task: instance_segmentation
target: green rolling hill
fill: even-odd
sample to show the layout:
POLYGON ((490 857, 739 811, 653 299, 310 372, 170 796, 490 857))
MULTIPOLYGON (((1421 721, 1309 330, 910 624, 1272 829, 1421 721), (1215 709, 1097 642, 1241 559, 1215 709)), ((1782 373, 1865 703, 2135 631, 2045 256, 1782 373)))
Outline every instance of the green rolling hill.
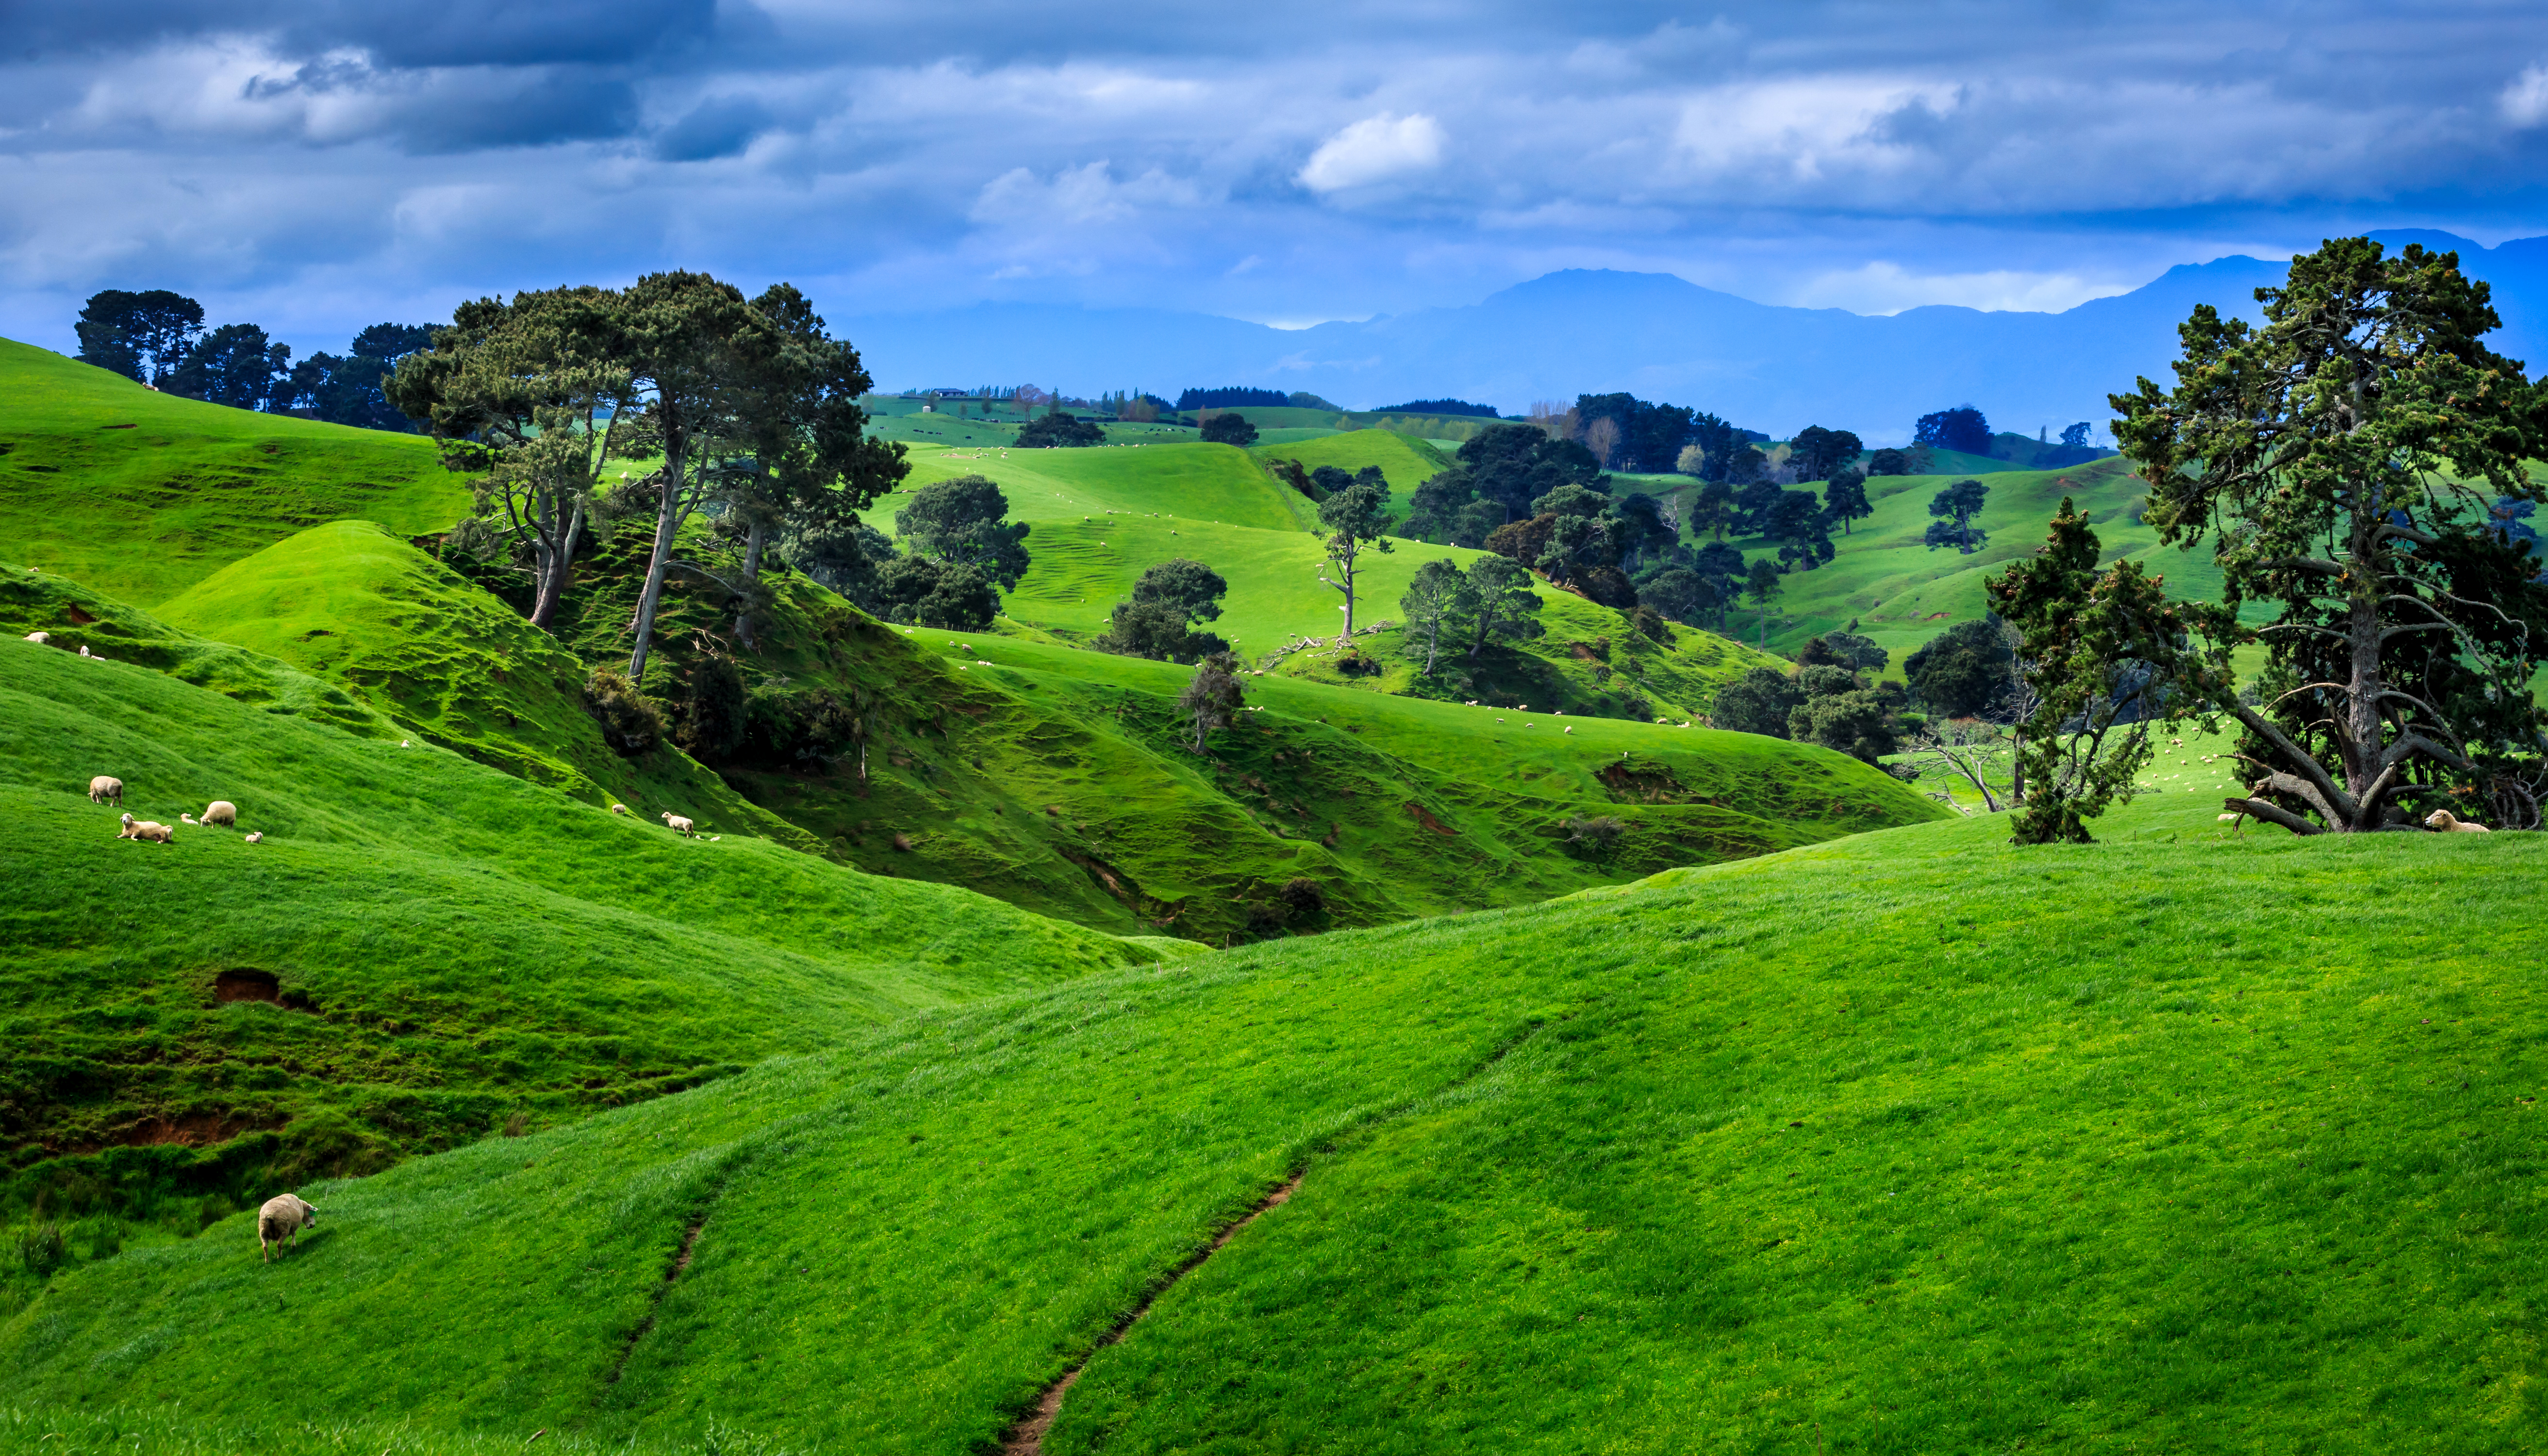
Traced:
POLYGON ((1249 948, 920 1015, 694 1091, 517 1140, 497 1138, 356 1182, 312 1187, 322 1230, 274 1269, 260 1268, 246 1223, 69 1269, 0 1332, 25 1432, 82 1427, 84 1410, 181 1403, 198 1430, 254 1432, 319 1419, 411 1443, 551 1432, 592 1442, 734 1440, 906 1451, 985 1450, 1050 1380, 1087 1358, 1043 1450, 1517 1451, 1744 1449, 1959 1449, 2040 1445, 2491 1450, 2536 1419, 2523 1310, 2538 1298, 2525 1120, 2539 1087, 2536 991, 2494 947, 2543 866, 2528 837, 2311 842, 2220 831, 2201 799, 2159 797, 2123 815, 2104 846, 2018 852, 1986 821, 1895 830, 1514 910, 1249 948), (1100 1345, 1115 1320, 1232 1220, 1297 1175, 1298 1191, 1170 1288, 1118 1344, 1100 1345), (233 1349, 293 1346, 292 1381, 233 1380, 233 1349))

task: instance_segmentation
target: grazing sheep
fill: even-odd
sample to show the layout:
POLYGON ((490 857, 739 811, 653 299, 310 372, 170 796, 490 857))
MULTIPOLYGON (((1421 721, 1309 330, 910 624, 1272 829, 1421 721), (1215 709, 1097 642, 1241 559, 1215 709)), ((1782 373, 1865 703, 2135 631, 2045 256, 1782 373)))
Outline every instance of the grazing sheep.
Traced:
POLYGON ((244 838, 244 843, 251 844, 255 844, 261 842, 262 838, 262 832, 250 832, 244 838))
POLYGON ((2428 829, 2438 832, 2468 832, 2491 833, 2491 829, 2481 824, 2459 820, 2448 809, 2436 809, 2424 821, 2428 829))
POLYGON ((692 833, 694 826, 693 820, 689 818, 674 815, 667 811, 660 816, 675 832, 686 836, 692 833))
POLYGON ((173 832, 170 827, 151 821, 136 821, 128 811, 121 816, 121 829, 117 837, 121 839, 145 840, 165 844, 173 844, 173 832))
POLYGON ((615 815, 626 816, 632 813, 624 803, 613 802, 608 807, 611 814, 615 815))
POLYGON ((107 775, 94 775, 89 785, 89 795, 93 803, 101 803, 111 799, 121 805, 124 793, 124 785, 121 779, 107 775))
POLYGON ((286 1243, 287 1249, 297 1246, 297 1233, 315 1224, 318 1211, 295 1195, 284 1194, 267 1201, 259 1210, 257 1226, 261 1251, 261 1262, 270 1262, 272 1245, 286 1243))
POLYGON ((31 643, 42 645, 49 641, 49 634, 44 631, 37 631, 26 635, 25 640, 31 643))
POLYGON ((235 828, 237 812, 235 804, 228 801, 216 800, 211 802, 202 816, 197 818, 181 815, 187 822, 204 826, 223 825, 235 828))

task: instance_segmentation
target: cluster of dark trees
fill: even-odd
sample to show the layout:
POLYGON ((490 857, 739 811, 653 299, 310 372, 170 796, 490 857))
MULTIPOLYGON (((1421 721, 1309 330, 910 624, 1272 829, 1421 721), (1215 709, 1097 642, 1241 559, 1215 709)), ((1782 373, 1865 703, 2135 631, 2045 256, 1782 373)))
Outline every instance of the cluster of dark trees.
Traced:
POLYGON ((1219 619, 1228 583, 1205 564, 1180 557, 1148 568, 1135 585, 1129 599, 1115 606, 1108 631, 1093 641, 1097 649, 1117 654, 1191 665, 1230 651, 1230 644, 1216 633, 1196 629, 1195 623, 1219 619))
POLYGON ((377 323, 358 332, 344 356, 321 351, 296 363, 288 345, 272 341, 259 325, 235 322, 205 331, 205 313, 199 302, 167 290, 133 292, 107 289, 89 298, 76 323, 80 361, 116 371, 161 391, 240 409, 280 412, 375 429, 413 431, 418 424, 389 404, 382 385, 401 360, 430 345, 431 326, 377 323))
POLYGON ((1242 415, 1232 412, 1217 412, 1205 419, 1200 432, 1203 441, 1229 444, 1243 448, 1254 443, 1258 433, 1254 425, 1242 415))
POLYGON ((1086 447, 1104 444, 1106 436, 1103 427, 1056 408, 1034 418, 1021 428, 1015 442, 1021 448, 1086 447))
POLYGON ((1916 423, 1914 437, 1915 444, 1986 456, 1992 444, 1992 432, 1985 416, 1977 408, 1969 404, 1922 415, 1916 423))
MULTIPOLYGON (((1182 391, 1173 408, 1179 413, 1211 409, 1227 409, 1244 407, 1282 408, 1294 406, 1296 397, 1283 392, 1260 388, 1228 386, 1209 389, 1189 388, 1182 391)), ((1308 408, 1333 408, 1321 401, 1308 408)))
POLYGON ((1879 681, 1889 653, 1863 636, 1837 631, 1807 641, 1792 672, 1758 667, 1720 689, 1708 715, 1713 727, 1818 744, 1872 765, 1898 749, 1910 700, 1903 682, 1879 681))
POLYGON ((995 483, 976 474, 922 487, 893 521, 903 546, 852 516, 836 512, 804 521, 782 540, 787 562, 872 614, 894 622, 957 630, 980 630, 989 627, 998 611, 1001 592, 1015 590, 1032 561, 1024 542, 1032 526, 1008 520, 1008 500, 995 483))
POLYGON ((1419 400, 1382 408, 1376 413, 1402 413, 1442 416, 1468 416, 1490 418, 1502 417, 1494 406, 1474 404, 1454 399, 1419 400))
MULTIPOLYGON (((706 274, 651 273, 627 288, 572 287, 470 302, 395 369, 384 390, 391 408, 424 423, 442 443, 447 463, 475 477, 478 510, 446 540, 445 550, 530 576, 530 620, 546 629, 573 584, 574 568, 619 524, 641 525, 653 538, 622 688, 632 695, 643 682, 664 586, 674 572, 723 588, 736 613, 734 639, 754 647, 764 572, 791 550, 807 567, 838 571, 865 559, 880 580, 893 571, 868 553, 857 514, 908 473, 902 446, 867 438, 859 400, 872 385, 854 347, 830 335, 807 298, 783 282, 754 297, 706 274), (682 527, 704 512, 720 554, 701 561, 685 554, 682 527), (607 479, 612 460, 655 462, 643 479, 607 479)), ((1012 586, 1024 569, 1023 526, 1002 532, 979 523, 982 510, 1006 511, 995 487, 950 481, 900 520, 916 559, 889 591, 923 604, 970 595, 963 609, 914 605, 913 614, 979 618, 987 581, 1012 586)))

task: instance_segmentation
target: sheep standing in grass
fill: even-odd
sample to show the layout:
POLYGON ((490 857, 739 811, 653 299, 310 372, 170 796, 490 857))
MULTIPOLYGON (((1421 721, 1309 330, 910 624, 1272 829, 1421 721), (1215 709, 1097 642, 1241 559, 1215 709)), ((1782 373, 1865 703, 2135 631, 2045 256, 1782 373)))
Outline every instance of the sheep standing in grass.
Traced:
POLYGON ((92 776, 88 790, 92 803, 101 803, 111 800, 121 806, 124 793, 124 785, 121 779, 107 775, 92 776))
POLYGON ((137 821, 128 812, 121 816, 121 829, 117 838, 173 844, 173 831, 167 826, 151 821, 137 821))
POLYGON ((2436 809, 2424 821, 2428 829, 2438 832, 2469 832, 2492 833, 2488 826, 2458 819, 2447 809, 2436 809))
POLYGON ((690 818, 674 815, 667 811, 660 816, 675 832, 686 836, 692 833, 695 824, 690 818))
POLYGON ((198 818, 181 814, 181 819, 188 823, 203 826, 221 825, 235 828, 237 812, 235 804, 228 801, 216 800, 210 803, 202 816, 198 818))
POLYGON ((257 1225, 261 1250, 261 1262, 271 1262, 273 1244, 284 1243, 289 1247, 297 1247, 297 1233, 315 1224, 318 1211, 295 1195, 284 1194, 267 1201, 259 1210, 257 1225))

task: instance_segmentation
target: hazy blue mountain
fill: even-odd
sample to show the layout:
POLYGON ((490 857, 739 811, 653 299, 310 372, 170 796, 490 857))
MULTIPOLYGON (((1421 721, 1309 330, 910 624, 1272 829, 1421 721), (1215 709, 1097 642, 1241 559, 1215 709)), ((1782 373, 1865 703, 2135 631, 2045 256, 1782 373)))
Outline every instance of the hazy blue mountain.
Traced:
MULTIPOLYGON (((883 388, 1031 381, 1082 394, 1126 387, 1173 397, 1184 387, 1240 384, 1313 392, 1358 409, 1410 398, 1462 398, 1520 411, 1533 401, 1619 390, 1700 409, 1781 437, 1808 423, 1853 429, 1872 442, 1901 442, 1919 413, 1962 403, 1979 405, 1996 427, 2024 432, 2110 417, 2104 397, 2145 374, 2166 383, 2178 325, 2199 303, 2254 318, 2253 289, 2281 280, 2286 263, 2236 256, 2173 268, 2141 289, 2053 314, 1926 307, 1886 318, 1759 304, 1663 274, 1571 270, 1548 274, 1470 305, 1289 331, 1204 314, 1006 304, 844 320, 883 388)), ((2384 242, 2459 250, 2466 270, 2492 283, 2506 327, 2491 341, 2501 351, 2548 368, 2548 237, 2514 240, 2491 249, 2444 232, 2405 229, 2373 233, 2384 242)))

